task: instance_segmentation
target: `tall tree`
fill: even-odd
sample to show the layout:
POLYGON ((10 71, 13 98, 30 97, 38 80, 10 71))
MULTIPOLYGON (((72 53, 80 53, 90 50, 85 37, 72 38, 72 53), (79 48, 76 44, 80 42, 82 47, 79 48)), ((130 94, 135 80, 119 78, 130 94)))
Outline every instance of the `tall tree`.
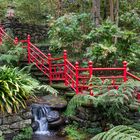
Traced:
POLYGON ((110 10, 110 18, 113 23, 114 20, 114 0, 109 0, 110 10))
POLYGON ((92 9, 93 20, 96 26, 98 26, 100 22, 100 17, 101 19, 100 14, 100 0, 93 0, 93 4, 92 9))

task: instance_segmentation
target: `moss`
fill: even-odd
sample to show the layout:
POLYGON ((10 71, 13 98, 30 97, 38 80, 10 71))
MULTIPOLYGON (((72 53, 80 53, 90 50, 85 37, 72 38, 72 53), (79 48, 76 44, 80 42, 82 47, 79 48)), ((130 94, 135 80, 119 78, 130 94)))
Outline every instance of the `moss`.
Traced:
POLYGON ((30 140, 32 136, 33 132, 31 127, 26 127, 28 128, 23 128, 18 135, 14 136, 15 137, 11 140, 30 140))

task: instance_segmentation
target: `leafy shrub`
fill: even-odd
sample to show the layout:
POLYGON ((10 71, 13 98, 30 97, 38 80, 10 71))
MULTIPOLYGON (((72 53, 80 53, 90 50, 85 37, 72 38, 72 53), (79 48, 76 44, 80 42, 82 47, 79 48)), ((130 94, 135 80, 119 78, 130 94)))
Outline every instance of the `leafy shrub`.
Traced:
MULTIPOLYGON (((118 90, 114 89, 108 90, 108 87, 104 84, 105 85, 100 84, 103 82, 99 79, 98 78, 98 83, 101 85, 95 93, 94 91, 95 96, 85 95, 76 95, 71 99, 69 103, 66 111, 66 115, 70 116, 75 115, 76 112, 75 111, 77 107, 84 105, 89 106, 87 105, 93 106, 94 109, 98 110, 98 111, 102 117, 102 120, 106 119, 105 120, 105 122, 108 122, 113 124, 130 123, 130 120, 129 120, 127 115, 129 111, 129 105, 134 102, 135 102, 135 96, 133 95, 134 91, 135 84, 132 83, 134 82, 128 82, 123 84, 119 86, 118 90)), ((96 80, 95 83, 97 82, 96 80)), ((106 83, 105 81, 104 83, 106 83)))
POLYGON ((137 54, 139 54, 137 50, 139 50, 139 48, 138 35, 132 30, 122 29, 118 27, 113 23, 109 20, 105 20, 99 27, 94 28, 85 36, 86 40, 86 42, 89 42, 89 44, 87 47, 87 53, 84 55, 88 58, 94 62, 94 66, 98 66, 100 65, 104 67, 107 67, 114 64, 115 61, 115 65, 119 65, 125 60, 129 62, 130 64, 131 65, 136 63, 135 61, 137 57, 139 61, 139 59, 137 54))
POLYGON ((15 137, 11 140, 30 140, 32 137, 33 132, 31 127, 27 127, 29 128, 24 128, 20 131, 18 135, 14 136, 15 137))
POLYGON ((140 19, 140 18, 138 14, 135 10, 131 10, 131 11, 123 13, 120 17, 120 25, 124 28, 130 30, 136 30, 134 31, 139 32, 140 30, 139 31, 140 27, 140 21, 139 23, 140 19))
POLYGON ((52 92, 56 94, 57 94, 57 91, 50 87, 51 86, 45 85, 40 86, 38 81, 32 78, 29 74, 25 73, 25 69, 18 70, 20 69, 18 68, 12 68, 5 66, 1 67, 0 68, 0 90, 1 94, 0 99, 0 108, 3 112, 5 111, 9 113, 16 112, 18 111, 20 107, 26 108, 26 101, 30 96, 34 97, 34 91, 39 90, 43 90, 52 92))
POLYGON ((2 46, 1 44, 0 49, 0 61, 1 61, 5 64, 10 65, 14 65, 16 66, 19 61, 22 56, 26 54, 25 50, 22 48, 22 44, 20 42, 18 45, 14 45, 12 41, 11 43, 11 41, 6 39, 5 37, 3 40, 2 46))
POLYGON ((122 125, 118 126, 117 126, 106 132, 103 132, 97 135, 90 140, 117 140, 115 139, 120 140, 133 140, 131 139, 135 140, 139 140, 140 138, 140 131, 137 130, 133 128, 127 126, 122 125))
POLYGON ((29 98, 29 96, 33 95, 33 89, 38 86, 39 83, 34 79, 32 78, 27 74, 17 68, 12 68, 5 66, 1 67, 0 68, 0 89, 1 93, 0 100, 0 108, 3 112, 6 111, 9 113, 16 112, 20 109, 19 108, 21 105, 24 109, 26 105, 26 104, 25 100, 29 98))
POLYGON ((70 49, 73 47, 74 49, 74 52, 79 51, 81 51, 81 49, 84 45, 84 40, 85 42, 84 35, 85 35, 91 30, 92 24, 90 17, 90 14, 82 13, 83 14, 79 14, 69 13, 71 14, 66 14, 63 16, 62 16, 55 20, 54 18, 50 18, 49 23, 50 29, 48 33, 49 34, 49 38, 51 47, 51 49, 55 50, 64 49, 70 50, 72 51, 73 49, 70 49))

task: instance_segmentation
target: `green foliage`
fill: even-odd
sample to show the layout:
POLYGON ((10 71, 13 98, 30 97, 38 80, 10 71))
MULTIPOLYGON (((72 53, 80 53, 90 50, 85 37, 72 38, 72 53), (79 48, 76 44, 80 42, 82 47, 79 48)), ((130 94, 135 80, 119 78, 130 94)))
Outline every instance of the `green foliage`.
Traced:
POLYGON ((26 53, 24 49, 23 50, 22 45, 20 42, 18 45, 14 45, 12 41, 11 43, 11 41, 6 39, 5 37, 3 40, 2 46, 1 44, 0 49, 0 61, 1 61, 6 64, 9 65, 15 65, 15 67, 18 61, 19 63, 20 58, 24 56, 23 55, 27 54, 26 53))
POLYGON ((19 133, 18 135, 14 136, 15 137, 11 140, 30 140, 32 137, 33 132, 31 127, 26 127, 28 128, 23 128, 19 133))
POLYGON ((140 123, 134 123, 128 126, 130 126, 131 127, 139 131, 140 131, 140 123))
POLYGON ((20 69, 18 68, 12 68, 5 66, 1 67, 0 68, 0 90, 1 94, 0 99, 0 110, 4 112, 6 111, 6 112, 10 113, 17 112, 20 108, 21 107, 25 108, 26 106, 26 100, 29 99, 30 96, 35 97, 33 93, 37 90, 42 90, 43 87, 43 91, 48 91, 54 94, 57 94, 57 91, 51 87, 47 85, 46 86, 44 85, 40 86, 38 81, 32 78, 27 72, 25 74, 25 69, 18 70, 20 69))
POLYGON ((71 0, 65 0, 64 3, 65 7, 63 8, 66 8, 62 11, 66 12, 65 11, 69 12, 82 13, 82 12, 89 13, 92 7, 92 1, 90 0, 82 1, 84 0, 75 0, 69 1, 71 0))
POLYGON ((121 26, 126 29, 131 30, 135 30, 133 31, 139 32, 140 30, 139 31, 140 27, 140 16, 138 14, 135 10, 131 10, 131 11, 128 12, 128 11, 124 13, 120 16, 120 26, 121 26))
POLYGON ((110 83, 108 80, 104 81, 104 83, 99 79, 95 79, 97 80, 90 81, 91 88, 95 89, 94 90, 94 92, 95 96, 85 95, 76 95, 71 99, 69 103, 66 111, 66 115, 70 116, 75 115, 76 111, 75 113, 76 108, 83 105, 88 106, 90 105, 91 106, 97 110, 100 114, 101 117, 102 115, 102 120, 104 120, 104 118, 106 122, 109 122, 113 124, 129 123, 129 120, 127 114, 129 111, 129 105, 134 102, 135 102, 135 98, 133 94, 134 92, 135 82, 133 81, 128 82, 123 84, 119 86, 118 90, 114 89, 108 90, 108 84, 110 83), (94 88, 94 87, 98 85, 98 89, 94 88))
POLYGON ((106 132, 101 133, 92 138, 91 140, 133 140, 131 139, 136 140, 140 140, 140 134, 139 134, 140 132, 137 130, 133 128, 126 126, 122 125, 118 125, 120 126, 117 126, 113 128, 106 132))
POLYGON ((1 2, 0 7, 0 20, 4 19, 6 13, 6 9, 8 5, 8 1, 6 0, 0 0, 0 4, 1 2))
POLYGON ((77 126, 75 125, 69 125, 65 127, 64 130, 68 136, 68 139, 71 140, 84 140, 85 139, 85 135, 83 133, 79 131, 77 126))
POLYGON ((3 135, 2 137, 1 135, 0 140, 4 140, 3 135))
POLYGON ((1 135, 0 140, 4 140, 4 139, 1 135))
POLYGON ((43 23, 43 22, 47 15, 46 6, 45 7, 46 0, 36 0, 36 2, 33 0, 28 1, 28 2, 25 0, 20 1, 18 0, 14 0, 13 3, 15 5, 16 9, 16 14, 22 21, 36 24, 43 23))
POLYGON ((83 36, 87 33, 88 33, 92 26, 92 23, 90 18, 90 14, 82 13, 83 14, 79 14, 69 13, 71 14, 66 14, 63 16, 62 16, 55 20, 54 18, 50 18, 49 23, 50 28, 49 33, 48 31, 50 41, 51 49, 55 50, 64 49, 70 49, 75 51, 76 53, 76 49, 78 51, 80 51, 83 46, 84 42, 84 38, 83 36), (72 47, 75 49, 72 49, 70 48, 72 47))
POLYGON ((104 130, 100 127, 95 127, 97 128, 93 127, 95 128, 85 128, 84 131, 89 134, 94 135, 96 135, 102 132, 104 130))
POLYGON ((59 94, 58 93, 58 91, 49 85, 41 85, 37 87, 36 90, 44 92, 49 92, 55 95, 59 94))
POLYGON ((94 65, 101 65, 105 67, 112 65, 113 65, 115 61, 115 65, 117 65, 121 63, 121 62, 125 60, 127 61, 134 65, 135 63, 135 59, 139 57, 135 54, 138 54, 139 47, 138 38, 137 34, 133 31, 127 30, 123 30, 115 25, 115 24, 108 20, 107 20, 103 22, 99 27, 93 28, 87 36, 85 36, 89 43, 89 45, 90 47, 87 46, 87 53, 84 55, 89 58, 90 58, 90 60, 94 61, 94 65))
POLYGON ((16 112, 19 110, 20 106, 24 108, 26 107, 26 103, 25 101, 31 96, 33 96, 33 89, 39 85, 39 84, 36 80, 32 78, 27 74, 17 68, 12 68, 5 66, 1 67, 0 68, 0 90, 1 94, 0 99, 0 107, 1 111, 5 112, 5 111, 9 113, 16 112))

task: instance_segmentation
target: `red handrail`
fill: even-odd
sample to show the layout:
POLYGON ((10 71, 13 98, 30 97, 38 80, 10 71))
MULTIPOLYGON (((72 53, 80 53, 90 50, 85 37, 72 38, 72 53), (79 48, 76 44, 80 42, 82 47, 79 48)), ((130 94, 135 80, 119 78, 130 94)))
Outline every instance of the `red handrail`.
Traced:
POLYGON ((127 72, 127 75, 136 80, 140 81, 140 78, 136 76, 129 72, 127 72))
MULTIPOLYGON (((38 69, 44 73, 48 78, 49 76, 50 84, 54 80, 58 81, 61 80, 65 81, 65 85, 67 86, 70 85, 71 87, 76 93, 77 94, 86 90, 90 91, 90 94, 93 95, 93 94, 90 89, 88 84, 87 84, 90 79, 95 71, 120 71, 124 74, 120 75, 121 74, 114 76, 115 75, 105 76, 107 75, 100 76, 102 75, 98 76, 97 77, 104 81, 106 79, 111 79, 112 81, 110 87, 118 87, 118 83, 117 83, 116 79, 122 79, 124 83, 125 82, 128 80, 128 76, 136 80, 140 81, 140 78, 134 75, 129 72, 127 72, 127 63, 125 60, 123 63, 123 67, 117 68, 94 68, 93 65, 92 61, 89 61, 88 66, 89 67, 79 67, 79 63, 77 61, 74 66, 68 59, 67 56, 67 52, 68 51, 64 50, 63 56, 58 58, 52 58, 51 54, 46 55, 30 41, 30 37, 29 34, 26 40, 20 40, 19 42, 18 38, 15 38, 14 43, 17 44, 20 42, 25 43, 27 44, 26 47, 28 54, 28 62, 30 63, 34 63, 38 69), (83 73, 86 72, 86 74, 83 73)), ((8 36, 0 26, 0 43, 2 40, 2 36, 5 35, 9 37, 9 38, 13 40, 9 35, 8 36)))

